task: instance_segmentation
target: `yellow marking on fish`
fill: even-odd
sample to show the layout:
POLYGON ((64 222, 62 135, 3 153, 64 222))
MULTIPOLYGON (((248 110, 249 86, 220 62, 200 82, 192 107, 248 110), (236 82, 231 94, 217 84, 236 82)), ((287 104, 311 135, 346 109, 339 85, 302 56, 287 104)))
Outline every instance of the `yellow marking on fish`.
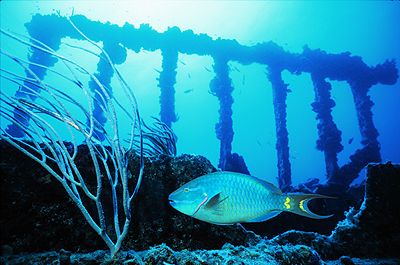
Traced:
POLYGON ((290 204, 290 200, 291 201, 289 197, 286 197, 284 204, 284 207, 285 205, 286 209, 290 209, 291 208, 290 204))
POLYGON ((302 211, 306 212, 306 210, 304 208, 303 204, 305 200, 301 200, 299 203, 299 206, 302 211))

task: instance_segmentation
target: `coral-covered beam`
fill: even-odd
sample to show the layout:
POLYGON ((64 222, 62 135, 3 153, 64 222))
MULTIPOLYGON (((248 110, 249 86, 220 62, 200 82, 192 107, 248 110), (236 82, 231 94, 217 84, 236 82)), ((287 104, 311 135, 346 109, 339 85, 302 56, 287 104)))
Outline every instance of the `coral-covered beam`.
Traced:
MULTIPOLYGON (((30 50, 29 60, 32 64, 28 66, 29 71, 25 71, 26 77, 32 79, 36 82, 43 80, 46 74, 47 69, 45 68, 34 65, 34 64, 38 64, 42 65, 46 67, 50 67, 54 66, 57 61, 57 58, 48 53, 42 51, 34 48, 30 50)), ((45 31, 41 30, 40 32, 34 31, 30 31, 30 36, 41 41, 45 45, 54 50, 58 50, 60 46, 61 42, 61 38, 57 35, 50 36, 44 33, 45 31)), ((15 97, 20 98, 28 99, 34 101, 36 97, 34 93, 40 91, 40 86, 33 84, 35 83, 25 81, 23 85, 19 89, 16 93, 15 97)), ((18 137, 23 137, 25 133, 21 128, 21 127, 14 124, 10 124, 6 130, 11 136, 18 137)), ((26 125, 28 124, 30 119, 27 115, 16 108, 14 111, 14 118, 20 122, 26 125)))
MULTIPOLYGON (((110 96, 113 94, 112 90, 111 81, 114 74, 114 71, 106 59, 100 59, 97 65, 97 71, 94 75, 103 86, 106 91, 102 91, 94 80, 89 80, 89 85, 90 89, 94 92, 95 98, 93 109, 93 113, 94 117, 101 126, 104 126, 107 120, 104 114, 105 105, 107 104, 107 97, 103 94, 106 93, 110 96)), ((114 43, 110 43, 105 41, 103 47, 114 64, 120 64, 126 61, 127 53, 123 47, 119 45, 114 43)), ((100 140, 104 140, 104 136, 101 129, 95 127, 95 136, 100 140)), ((105 58, 106 54, 101 54, 99 58, 105 58)))
POLYGON ((354 154, 349 157, 351 162, 341 167, 339 173, 335 175, 333 181, 336 183, 341 183, 345 186, 349 185, 354 179, 358 177, 358 173, 371 162, 381 162, 380 145, 377 138, 379 134, 373 123, 373 116, 372 109, 373 103, 368 93, 370 86, 361 78, 358 80, 350 83, 358 119, 359 126, 361 137, 362 148, 358 149, 354 154))
POLYGON ((278 167, 278 181, 280 189, 284 191, 288 189, 291 185, 291 167, 289 159, 289 153, 288 132, 286 124, 286 119, 287 115, 286 110, 287 86, 284 82, 281 75, 281 69, 274 67, 269 67, 268 72, 268 78, 271 83, 273 91, 273 101, 275 118, 276 130, 276 134, 277 140, 276 144, 278 167))
POLYGON ((214 79, 211 80, 210 85, 210 91, 218 98, 220 106, 219 113, 219 120, 215 127, 217 137, 220 141, 220 158, 218 167, 225 171, 227 161, 231 156, 233 136, 234 134, 232 126, 232 107, 233 101, 232 92, 233 90, 232 81, 229 76, 229 68, 226 59, 219 57, 214 58, 214 63, 213 68, 216 75, 214 79))
POLYGON ((374 158, 379 160, 373 162, 380 162, 379 148, 379 144, 377 138, 379 134, 373 123, 373 118, 372 107, 374 104, 368 94, 370 87, 362 83, 355 82, 351 86, 352 92, 358 119, 359 126, 362 139, 361 142, 364 146, 376 146, 378 151, 377 153, 371 154, 374 158))
POLYGON ((332 109, 335 105, 334 101, 331 97, 331 84, 324 80, 326 79, 317 72, 312 74, 311 76, 314 86, 315 98, 315 102, 311 104, 314 112, 316 111, 318 123, 317 125, 319 138, 317 141, 317 149, 324 152, 327 177, 329 182, 334 180, 331 178, 335 175, 338 169, 338 163, 337 154, 344 149, 341 143, 341 131, 337 127, 333 120, 332 113, 332 109))
POLYGON ((162 52, 163 59, 162 62, 162 70, 160 74, 159 81, 159 86, 161 91, 160 96, 160 115, 161 121, 170 127, 177 119, 175 111, 175 90, 174 86, 176 82, 177 66, 178 56, 178 52, 173 49, 163 49, 162 52))
MULTIPOLYGON (((321 74, 330 80, 347 81, 353 80, 358 76, 363 76, 371 85, 379 83, 386 84, 394 84, 397 79, 397 71, 394 61, 389 61, 374 67, 369 66, 363 62, 361 57, 352 55, 348 52, 337 54, 330 54, 321 50, 312 50, 305 46, 303 53, 291 53, 286 51, 281 47, 273 42, 260 43, 253 46, 246 46, 239 44, 236 40, 214 39, 205 34, 195 34, 192 30, 181 31, 178 27, 173 27, 164 32, 158 32, 148 25, 141 25, 138 29, 128 23, 121 27, 109 23, 105 24, 98 21, 92 21, 81 15, 75 15, 70 18, 88 37, 97 42, 105 40, 121 44, 126 48, 137 52, 143 49, 150 51, 170 49, 174 48, 178 53, 202 55, 209 55, 215 58, 223 54, 228 61, 236 61, 243 64, 257 63, 267 65, 278 65, 283 70, 288 70, 293 73, 311 72, 318 67, 321 74)), ((42 30, 41 25, 48 25, 45 32, 49 36, 56 39, 68 36, 77 39, 83 39, 68 23, 67 18, 54 15, 35 15, 30 22, 26 24, 29 32, 42 30)))

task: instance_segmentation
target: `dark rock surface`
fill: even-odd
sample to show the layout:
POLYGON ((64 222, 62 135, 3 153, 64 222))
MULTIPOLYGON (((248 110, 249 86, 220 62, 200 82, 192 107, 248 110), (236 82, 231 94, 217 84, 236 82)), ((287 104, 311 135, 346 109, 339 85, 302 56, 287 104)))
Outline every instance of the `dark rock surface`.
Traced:
MULTIPOLYGON (((14 253, 27 252, 36 252, 66 249, 72 251, 92 251, 106 248, 105 244, 86 222, 77 208, 69 198, 60 183, 38 164, 6 143, 0 141, 0 173, 2 177, 0 181, 0 192, 1 196, 0 219, 1 234, 0 245, 14 253)), ((202 222, 179 213, 170 206, 167 198, 170 193, 193 178, 212 172, 216 170, 206 158, 199 156, 183 155, 175 158, 161 157, 151 160, 146 158, 145 173, 142 185, 133 207, 133 220, 128 234, 123 245, 123 249, 145 250, 154 245, 164 243, 175 249, 206 249, 220 248, 226 243, 231 243, 235 245, 243 244, 254 239, 254 235, 246 233, 243 229, 237 226, 217 226, 202 222)), ((94 176, 91 166, 86 164, 89 159, 85 159, 85 150, 81 150, 83 154, 79 159, 83 175, 87 176, 89 180, 94 176)), ((131 172, 137 172, 138 158, 132 155, 130 163, 131 172)))
MULTIPOLYGON (((274 235, 273 230, 280 225, 287 229, 303 227, 306 232, 293 230, 280 234, 269 240, 236 226, 218 226, 198 221, 177 212, 168 205, 168 194, 184 183, 198 176, 216 171, 205 157, 184 155, 175 158, 163 157, 146 161, 145 177, 134 207, 134 221, 120 253, 114 260, 110 260, 108 252, 103 242, 86 223, 73 203, 69 200, 60 184, 43 169, 24 155, 0 141, 1 208, 0 216, 2 264, 140 264, 138 256, 146 264, 295 264, 321 264, 325 260, 330 264, 398 264, 400 244, 400 223, 397 217, 398 197, 400 190, 400 165, 378 164, 369 166, 366 184, 365 198, 360 209, 356 207, 349 210, 343 219, 329 235, 316 233, 320 228, 312 229, 315 220, 307 219, 301 220, 295 215, 290 214, 259 224, 269 228, 264 230, 264 235, 274 235), (18 254, 23 252, 29 252, 32 254, 18 254), (273 224, 277 219, 282 222, 273 224)), ((312 207, 330 212, 342 209, 346 203, 357 201, 357 196, 349 193, 347 200, 340 200, 340 208, 330 207, 326 202, 312 207)), ((131 157, 131 171, 136 172, 136 157, 131 157)), ((85 167, 85 158, 83 154, 80 166, 85 167)), ((89 166, 85 173, 92 174, 89 166)), ((319 220, 322 228, 324 221, 319 220)), ((360 193, 360 187, 356 191, 360 193)))
POLYGON ((62 254, 55 251, 41 253, 25 254, 0 257, 0 261, 4 264, 35 264, 76 265, 80 264, 87 265, 103 265, 122 264, 137 265, 141 264, 152 265, 167 265, 174 264, 197 265, 211 264, 244 265, 310 265, 318 265, 322 264, 331 265, 396 265, 400 264, 400 259, 396 258, 375 259, 363 258, 352 258, 344 255, 337 260, 322 260, 317 252, 308 246, 302 245, 284 245, 272 244, 266 240, 260 240, 257 244, 246 247, 227 244, 218 250, 199 250, 191 251, 185 250, 179 251, 175 251, 164 244, 152 247, 148 250, 144 251, 136 252, 132 250, 128 251, 122 251, 115 257, 111 259, 108 251, 100 250, 88 253, 73 253, 67 261, 63 259, 62 254))
MULTIPOLYGON (((306 246, 286 246, 272 245, 262 239, 259 243, 248 247, 238 246, 236 247, 230 244, 226 244, 219 250, 201 250, 191 251, 185 250, 179 251, 175 251, 164 244, 153 247, 146 251, 139 252, 129 251, 122 252, 115 258, 111 260, 108 251, 99 251, 83 254, 72 254, 68 264, 104 264, 158 264, 162 265, 175 264, 201 265, 204 264, 244 264, 261 265, 267 264, 276 265, 281 264, 290 265, 294 264, 305 265, 318 265, 323 264, 317 252, 306 246)), ((57 252, 47 252, 47 253, 11 256, 7 258, 3 257, 3 261, 13 264, 60 264, 60 259, 57 252)))
POLYGON ((349 255, 359 257, 400 257, 400 220, 398 213, 398 205, 400 190, 400 165, 394 165, 389 163, 383 164, 368 165, 365 196, 362 206, 358 210, 351 208, 346 214, 346 218, 338 224, 330 236, 321 235, 316 233, 307 233, 299 231, 289 231, 274 238, 273 241, 279 244, 302 244, 310 246, 314 249, 325 259, 336 259, 344 255, 349 255))

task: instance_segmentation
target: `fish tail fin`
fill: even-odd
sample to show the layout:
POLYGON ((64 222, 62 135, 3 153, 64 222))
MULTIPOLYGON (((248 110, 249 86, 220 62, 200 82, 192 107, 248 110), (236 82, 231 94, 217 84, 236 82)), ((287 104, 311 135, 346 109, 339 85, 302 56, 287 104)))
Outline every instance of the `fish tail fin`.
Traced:
POLYGON ((283 194, 284 198, 283 209, 285 211, 291 212, 296 214, 310 218, 317 219, 324 219, 333 216, 333 214, 331 215, 319 215, 314 213, 309 210, 308 206, 308 202, 314 199, 335 199, 335 197, 333 197, 317 194, 283 194))

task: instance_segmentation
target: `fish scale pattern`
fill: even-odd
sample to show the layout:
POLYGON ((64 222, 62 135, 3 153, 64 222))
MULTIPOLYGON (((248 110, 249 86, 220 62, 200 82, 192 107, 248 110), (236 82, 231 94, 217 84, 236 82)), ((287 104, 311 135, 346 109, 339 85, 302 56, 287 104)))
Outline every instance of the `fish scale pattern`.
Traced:
POLYGON ((223 202, 221 206, 226 214, 224 214, 226 221, 232 220, 236 220, 240 217, 244 221, 253 219, 267 213, 269 209, 278 209, 282 199, 271 192, 258 180, 254 178, 244 177, 244 175, 231 173, 220 172, 222 173, 215 173, 212 179, 207 180, 212 183, 213 193, 222 192, 223 197, 228 196, 228 198, 223 202), (239 189, 236 187, 242 187, 239 189))

